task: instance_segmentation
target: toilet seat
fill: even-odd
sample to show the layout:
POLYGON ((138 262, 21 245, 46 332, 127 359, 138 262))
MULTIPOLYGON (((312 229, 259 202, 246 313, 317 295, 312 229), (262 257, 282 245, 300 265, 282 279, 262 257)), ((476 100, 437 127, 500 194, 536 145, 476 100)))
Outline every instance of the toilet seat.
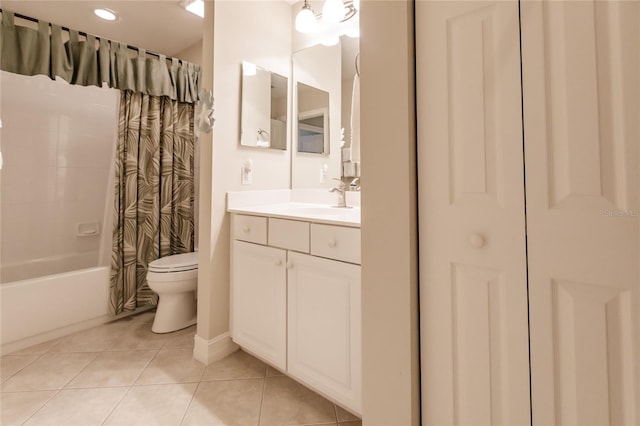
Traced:
POLYGON ((193 252, 189 253, 186 253, 168 256, 150 262, 148 266, 148 271, 158 273, 172 273, 196 270, 198 269, 198 263, 197 252, 193 252))

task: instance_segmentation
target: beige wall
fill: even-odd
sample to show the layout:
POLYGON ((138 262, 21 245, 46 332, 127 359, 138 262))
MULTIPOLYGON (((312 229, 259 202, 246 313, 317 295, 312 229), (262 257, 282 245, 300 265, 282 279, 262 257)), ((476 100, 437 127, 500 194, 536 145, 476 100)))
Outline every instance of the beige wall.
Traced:
POLYGON ((173 55, 173 57, 177 58, 196 64, 201 65, 203 56, 203 42, 202 40, 173 55))
MULTIPOLYGON (((226 192, 241 190, 287 189, 290 185, 290 151, 239 147, 240 125, 241 62, 245 60, 285 76, 290 77, 291 28, 289 4, 281 1, 229 1, 215 1, 214 19, 206 14, 203 65, 213 62, 213 72, 203 72, 203 85, 212 80, 214 74, 215 120, 212 141, 202 138, 201 202, 200 267, 198 290, 198 337, 209 340, 228 332, 229 327, 229 216, 226 212, 226 192), (250 158, 253 163, 253 184, 246 186, 240 185, 241 165, 250 158), (207 31, 212 32, 211 40, 207 40, 207 31), (215 50, 212 42, 215 38, 215 50)), ((213 12, 213 2, 207 2, 207 11, 213 12)))
POLYGON ((402 0, 386 1, 366 0, 362 2, 360 53, 361 67, 361 150, 363 187, 362 198, 362 282, 363 340, 363 409, 365 425, 419 425, 419 374, 418 361, 416 171, 413 56, 413 2, 402 0))

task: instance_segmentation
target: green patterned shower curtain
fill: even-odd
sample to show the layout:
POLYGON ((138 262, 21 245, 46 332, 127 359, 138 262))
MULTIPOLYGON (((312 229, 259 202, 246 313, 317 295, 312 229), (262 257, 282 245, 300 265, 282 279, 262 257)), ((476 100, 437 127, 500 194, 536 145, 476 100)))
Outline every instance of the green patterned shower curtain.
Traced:
POLYGON ((148 262, 169 255, 194 251, 194 245, 194 112, 194 105, 173 100, 166 96, 160 97, 121 91, 116 162, 111 284, 110 309, 112 315, 127 311, 132 311, 143 305, 157 304, 157 295, 149 289, 146 280, 148 262))

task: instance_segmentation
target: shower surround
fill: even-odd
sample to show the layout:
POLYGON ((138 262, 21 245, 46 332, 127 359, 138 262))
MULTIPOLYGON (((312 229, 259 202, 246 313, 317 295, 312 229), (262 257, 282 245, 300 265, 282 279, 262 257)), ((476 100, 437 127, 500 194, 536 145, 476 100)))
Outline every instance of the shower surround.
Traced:
POLYGON ((114 151, 117 126, 118 89, 73 86, 61 81, 53 81, 44 76, 28 77, 2 71, 0 78, 2 128, 0 140, 4 162, 2 171, 0 213, 1 252, 0 259, 0 294, 2 301, 2 351, 15 350, 21 346, 36 343, 39 335, 43 340, 74 330, 95 325, 106 320, 108 297, 108 268, 111 244, 111 229, 114 151))

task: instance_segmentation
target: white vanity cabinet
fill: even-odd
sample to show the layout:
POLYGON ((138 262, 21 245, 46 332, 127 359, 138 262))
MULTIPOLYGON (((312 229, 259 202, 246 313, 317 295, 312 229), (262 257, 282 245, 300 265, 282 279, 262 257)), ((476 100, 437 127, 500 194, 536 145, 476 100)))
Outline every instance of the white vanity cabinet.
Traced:
POLYGON ((361 413, 361 315, 360 228, 322 224, 299 220, 237 214, 232 214, 231 333, 233 340, 240 346, 304 384, 356 413, 361 413))

